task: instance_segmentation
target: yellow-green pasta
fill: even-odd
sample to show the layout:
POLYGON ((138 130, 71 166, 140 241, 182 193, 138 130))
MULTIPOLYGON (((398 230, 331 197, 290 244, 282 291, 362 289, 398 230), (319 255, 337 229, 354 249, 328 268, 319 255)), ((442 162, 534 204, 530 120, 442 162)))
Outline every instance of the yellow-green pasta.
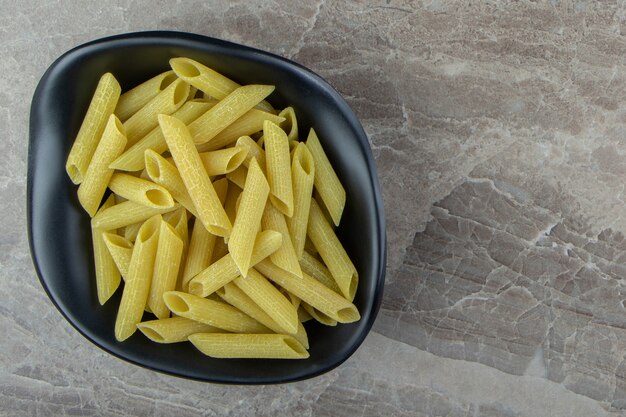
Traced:
POLYGON ((240 207, 238 208, 231 236, 228 245, 230 253, 242 276, 246 276, 249 268, 256 235, 260 229, 263 212, 269 193, 269 186, 266 179, 257 162, 253 160, 250 166, 242 194, 240 207))
POLYGON ((225 210, 230 221, 234 223, 236 217, 237 201, 243 190, 239 187, 234 185, 228 186, 228 191, 226 199, 224 205, 225 210))
POLYGON ((313 319, 322 324, 328 326, 336 326, 338 322, 332 318, 316 310, 312 307, 306 303, 302 303, 303 308, 313 319))
POLYGON ((188 251, 189 245, 189 232, 187 218, 187 210, 183 207, 181 207, 173 212, 163 215, 163 220, 168 222, 172 226, 183 243, 183 251, 181 257, 181 264, 179 268, 175 289, 179 289, 181 288, 184 272, 184 266, 188 251))
MULTIPOLYGON (((170 59, 170 65, 179 77, 206 94, 219 100, 224 98, 236 89, 240 87, 240 85, 226 77, 196 61, 188 58, 180 57, 170 59)), ((256 106, 266 111, 273 111, 272 107, 268 102, 263 101, 256 106)))
POLYGON ((341 323, 349 323, 357 321, 361 318, 357 309, 353 304, 304 272, 302 278, 296 276, 274 265, 268 258, 256 264, 255 268, 267 278, 289 291, 314 308, 341 323))
POLYGON ((216 358, 257 358, 280 359, 305 359, 309 357, 309 353, 293 336, 276 334, 233 334, 211 333, 199 333, 188 336, 189 341, 199 350, 205 355, 216 358))
MULTIPOLYGON (((319 281, 330 289, 341 295, 341 291, 337 283, 330 272, 325 265, 308 252, 304 250, 303 255, 300 259, 300 263, 302 271, 319 281)), ((353 301, 353 298, 348 300, 353 301)))
MULTIPOLYGON (((205 297, 211 294, 234 279, 239 275, 239 270, 230 253, 226 253, 221 258, 199 273, 189 282, 189 292, 198 296, 205 297)), ((278 232, 270 230, 266 230, 257 234, 252 254, 250 264, 252 267, 279 248, 282 242, 282 237, 278 232)))
POLYGON ((216 240, 211 260, 211 264, 217 261, 227 254, 228 254, 228 248, 224 238, 220 237, 219 236, 216 240))
POLYGON ((335 225, 338 227, 346 200, 346 193, 323 149, 315 132, 312 128, 307 139, 306 145, 313 157, 315 168, 314 186, 331 216, 335 225))
POLYGON ((207 173, 210 176, 222 175, 231 172, 240 166, 246 157, 247 153, 247 148, 238 146, 227 148, 220 150, 200 153, 200 157, 207 173))
POLYGON ((252 159, 256 159, 262 171, 266 174, 266 162, 265 151, 261 147, 257 145, 255 141, 248 136, 242 136, 236 141, 237 146, 246 147, 247 149, 247 153, 243 163, 248 168, 252 159))
POLYGON ((118 341, 123 341, 130 337, 137 330, 136 326, 141 320, 150 290, 154 264, 158 242, 160 225, 162 220, 159 214, 146 221, 140 230, 135 243, 129 267, 128 276, 124 288, 115 325, 115 336, 118 341))
POLYGON ((175 165, 169 162, 155 151, 149 149, 145 151, 145 163, 147 175, 151 180, 167 189, 175 200, 178 202, 192 214, 197 218, 197 212, 194 204, 186 188, 182 178, 178 170, 175 165))
POLYGON ((358 275, 357 271, 338 238, 330 225, 327 221, 315 200, 311 200, 311 206, 307 234, 311 239, 332 275, 344 296, 350 300, 354 299, 355 294, 358 283, 358 275))
POLYGON ((126 139, 123 127, 117 118, 113 115, 111 115, 95 151, 92 160, 83 176, 82 181, 78 189, 78 199, 83 207, 92 218, 94 216, 100 204, 108 183, 114 171, 107 167, 123 150, 126 143, 126 139))
POLYGON ((301 303, 301 304, 298 310, 298 318, 301 323, 304 323, 313 319, 311 315, 304 309, 304 303, 301 303))
POLYGON ((150 291, 147 304, 154 315, 160 319, 168 318, 170 313, 163 299, 163 293, 170 291, 175 290, 181 259, 183 248, 183 242, 177 234, 172 226, 166 222, 162 221, 160 227, 158 242, 150 291))
POLYGON ((189 91, 189 85, 178 78, 164 90, 153 98, 149 102, 126 121, 124 123, 128 141, 128 146, 132 146, 136 143, 158 125, 158 121, 157 116, 161 114, 170 115, 183 105, 187 98, 189 91))
POLYGON ((173 343, 184 342, 188 340, 188 336, 197 333, 202 333, 223 332, 223 330, 206 324, 182 317, 172 317, 170 318, 147 321, 137 324, 137 328, 147 337, 154 342, 166 344, 173 343))
POLYGON ((125 201, 104 210, 93 217, 92 222, 93 226, 101 229, 108 230, 116 229, 144 221, 157 214, 164 214, 168 212, 176 210, 180 205, 176 204, 170 208, 157 208, 149 207, 129 201, 125 201))
POLYGON ((241 165, 231 172, 226 174, 226 178, 234 184, 241 189, 243 189, 245 185, 246 178, 248 170, 245 166, 241 165))
POLYGON ((266 163, 267 175, 271 190, 270 199, 273 205, 282 213, 289 218, 293 215, 293 193, 290 164, 290 160, 288 140, 284 131, 275 124, 265 121, 263 130, 265 140, 264 144, 266 157, 266 163))
POLYGON ((220 101, 213 107, 189 125, 189 131, 193 138, 195 144, 202 144, 208 142, 229 125, 242 116, 267 96, 273 92, 275 86, 259 85, 249 85, 238 88, 220 101))
POLYGON ((289 141, 298 141, 298 128, 296 116, 293 107, 287 107, 278 114, 286 120, 278 125, 284 130, 288 137, 289 141))
MULTIPOLYGON (((276 333, 284 333, 284 329, 280 326, 244 292, 232 282, 217 290, 217 294, 225 301, 261 323, 276 333)), ((305 348, 309 348, 308 338, 305 330, 301 323, 298 322, 297 332, 293 335, 305 348)))
POLYGON ((115 109, 115 114, 121 121, 125 121, 140 109, 146 105, 149 101, 175 81, 177 77, 173 71, 167 71, 156 76, 138 85, 120 96, 115 109))
POLYGON ((128 174, 120 173, 116 173, 111 176, 109 183, 109 188, 116 194, 136 203, 155 208, 169 208, 173 206, 175 202, 170 193, 163 187, 153 182, 138 178, 128 174))
POLYGON ((124 238, 130 242, 134 242, 141 226, 142 226, 143 222, 144 221, 139 221, 141 222, 133 223, 135 224, 128 225, 123 228, 124 232, 123 234, 124 238))
POLYGON ((106 73, 100 79, 76 138, 69 153, 66 163, 66 170, 71 180, 75 184, 81 183, 107 124, 117 104, 121 91, 120 85, 112 74, 106 73))
POLYGON ((209 232, 222 237, 228 237, 232 228, 231 224, 208 176, 205 171, 188 129, 180 120, 164 115, 159 115, 159 122, 164 133, 165 138, 184 183, 196 209, 198 216, 209 232))
POLYGON ((298 326, 297 311, 288 299, 265 278, 252 267, 246 277, 239 276, 232 281, 238 287, 262 309, 283 329, 282 333, 293 334, 297 332, 298 326))
MULTIPOLYGON (((150 149, 160 155, 167 150, 167 145, 159 125, 151 131, 136 143, 130 147, 111 164, 109 168, 125 171, 137 171, 142 170, 145 166, 145 162, 144 155, 146 150, 150 149)), ((216 101, 193 100, 187 102, 172 115, 187 125, 204 113, 214 105, 216 101)))
POLYGON ((190 242, 189 251, 185 263, 183 277, 179 288, 187 292, 190 280, 200 272, 208 267, 210 263, 216 239, 216 236, 208 232, 202 223, 196 218, 192 231, 190 242))
POLYGON ((196 146, 200 152, 216 150, 235 142, 239 137, 253 134, 262 130, 264 121, 267 120, 277 124, 285 120, 285 119, 274 114, 255 109, 252 109, 224 129, 208 142, 196 146))
POLYGON ((299 143, 294 152, 291 168, 291 172, 293 183, 294 207, 293 216, 286 219, 294 249, 298 259, 302 258, 306 239, 306 234, 310 208, 315 171, 315 168, 312 156, 305 145, 303 143, 299 143))
POLYGON ((270 256, 272 262, 281 268, 286 270, 297 276, 303 276, 296 253, 292 243, 287 224, 283 215, 271 204, 267 204, 263 213, 262 220, 262 228, 265 230, 275 230, 282 234, 282 246, 270 256))
POLYGON ((105 244, 118 270, 124 279, 128 276, 128 268, 131 259, 133 248, 133 244, 128 239, 110 232, 105 232, 102 236, 105 244))
POLYGON ((237 309, 225 303, 204 298, 199 297, 191 294, 175 291, 171 291, 164 294, 164 300, 171 312, 179 316, 187 318, 219 328, 228 331, 238 333, 267 333, 271 332, 269 329, 237 309))
MULTIPOLYGON (((103 230, 92 227, 92 234, 94 258, 98 299, 101 305, 105 303, 117 289, 120 283, 120 272, 116 266, 115 262, 110 253, 103 238, 105 233, 103 230)), ((114 198, 112 194, 102 206, 102 210, 114 205, 114 198)))

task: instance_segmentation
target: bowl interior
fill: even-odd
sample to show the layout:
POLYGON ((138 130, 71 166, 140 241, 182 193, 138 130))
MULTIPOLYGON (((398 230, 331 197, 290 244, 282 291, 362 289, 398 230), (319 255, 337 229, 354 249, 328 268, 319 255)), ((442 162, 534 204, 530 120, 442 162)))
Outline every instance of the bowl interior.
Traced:
POLYGON ((78 47, 58 59, 44 75, 35 93, 31 110, 28 181, 29 236, 34 263, 43 285, 51 299, 70 323, 98 346, 124 359, 159 371, 201 380, 232 383, 270 383, 292 381, 320 374, 340 364, 356 350, 373 324, 381 300, 385 261, 385 240, 384 221, 376 171, 366 137, 356 117, 339 95, 318 76, 296 64, 273 55, 238 45, 197 35, 173 32, 145 32, 108 38, 78 47), (294 105, 302 135, 314 127, 347 191, 347 203, 338 235, 360 273, 360 284, 354 302, 363 316, 357 323, 327 327, 310 322, 305 325, 311 343, 310 358, 302 361, 256 360, 216 360, 203 356, 189 342, 163 346, 149 341, 139 332, 121 344, 114 339, 114 324, 122 288, 103 307, 97 302, 89 219, 78 203, 76 189, 65 173, 65 160, 99 78, 106 71, 113 73, 125 90, 169 68, 167 60, 177 56, 186 56, 197 60, 243 84, 256 83, 273 84, 278 88, 268 100, 277 107, 294 105))

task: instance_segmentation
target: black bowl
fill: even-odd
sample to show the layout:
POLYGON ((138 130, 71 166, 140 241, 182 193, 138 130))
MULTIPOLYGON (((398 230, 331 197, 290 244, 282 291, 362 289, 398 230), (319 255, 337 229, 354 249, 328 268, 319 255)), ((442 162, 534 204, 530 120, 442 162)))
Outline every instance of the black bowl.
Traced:
POLYGON ((47 294, 66 319, 89 340, 110 353, 135 364, 177 376, 213 382, 245 384, 262 384, 294 381, 312 377, 333 369, 349 357, 363 341, 373 324, 381 302, 386 258, 386 241, 383 209, 375 165, 366 135, 355 115, 338 93, 316 74, 293 62, 265 52, 224 41, 187 33, 158 31, 126 34, 93 41, 69 51, 52 64, 42 78, 35 92, 31 108, 27 204, 30 247, 36 270, 47 294), (70 182, 64 168, 65 161, 100 75, 108 71, 113 73, 121 84, 123 91, 167 69, 169 59, 178 56, 192 57, 241 83, 273 84, 278 88, 268 100, 278 107, 293 104, 302 133, 314 126, 347 192, 347 202, 338 234, 359 271, 360 283, 354 302, 363 317, 358 323, 328 327, 309 322, 306 326, 311 343, 310 358, 305 360, 218 360, 203 356, 189 343, 162 345, 151 342, 139 332, 123 343, 116 342, 114 335, 114 324, 121 294, 121 289, 102 307, 97 301, 89 219, 78 203, 75 186, 70 182))

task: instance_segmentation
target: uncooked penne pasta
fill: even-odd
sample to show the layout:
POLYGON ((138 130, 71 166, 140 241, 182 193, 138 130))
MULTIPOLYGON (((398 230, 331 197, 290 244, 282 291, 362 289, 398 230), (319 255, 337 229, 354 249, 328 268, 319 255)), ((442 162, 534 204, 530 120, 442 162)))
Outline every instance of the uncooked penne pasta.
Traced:
POLYGON ((164 294, 164 300, 170 310, 176 315, 198 321, 228 331, 238 333, 267 333, 271 332, 269 329, 237 309, 225 303, 204 298, 199 297, 191 294, 175 291, 171 291, 164 294))
POLYGON ((256 235, 261 226, 261 219, 263 212, 270 190, 267 181, 256 160, 252 160, 241 197, 241 203, 238 209, 230 239, 228 243, 229 251, 242 276, 246 277, 249 268, 256 235))
POLYGON ((265 277, 276 283, 319 311, 339 322, 344 323, 351 323, 360 319, 360 315, 356 307, 350 302, 340 295, 334 292, 304 272, 302 278, 296 276, 274 265, 269 259, 266 259, 256 264, 255 269, 262 273, 265 277))
POLYGON ((175 81, 177 77, 172 70, 160 74, 138 85, 120 96, 115 110, 115 114, 121 121, 125 121, 140 109, 146 105, 149 101, 175 81))
POLYGON ((283 329, 282 333, 291 334, 296 334, 298 327, 297 310, 285 296, 263 276, 252 267, 246 277, 239 276, 232 281, 238 287, 249 297, 279 325, 283 329))
POLYGON ((229 237, 232 226, 209 178, 205 171, 188 129, 180 120, 164 115, 159 115, 159 121, 167 143, 187 189, 196 209, 198 216, 209 232, 222 237, 229 237))
POLYGON ((349 300, 353 301, 358 283, 358 275, 357 271, 338 238, 330 225, 327 221, 315 200, 311 200, 311 206, 307 234, 311 239, 332 275, 340 289, 342 294, 349 300))
POLYGON ((334 224, 338 227, 346 200, 346 193, 323 149, 315 131, 311 129, 307 138, 306 145, 313 157, 315 168, 314 186, 332 217, 334 224))
POLYGON ((134 242, 141 226, 142 226, 143 222, 144 221, 141 221, 124 227, 124 234, 123 232, 124 239, 128 240, 130 242, 134 242))
MULTIPOLYGON (((302 271, 319 281, 330 289, 341 295, 341 291, 337 283, 330 272, 325 265, 308 252, 304 250, 303 255, 300 259, 300 263, 302 271)), ((353 299, 349 299, 351 302, 353 299)))
POLYGON ((187 190, 178 170, 175 165, 169 162, 155 151, 149 149, 145 151, 145 163, 147 175, 151 180, 167 189, 175 200, 177 201, 192 214, 197 217, 197 212, 194 204, 187 190))
POLYGON ((170 115, 183 105, 187 98, 189 91, 189 84, 179 79, 177 79, 163 91, 158 94, 124 123, 128 141, 128 148, 136 143, 158 125, 157 116, 161 114, 170 115))
MULTIPOLYGON (((232 185, 228 187, 228 191, 226 199, 224 204, 224 208, 231 223, 234 223, 236 216, 237 210, 236 212, 237 207, 236 202, 237 204, 238 199, 242 192, 242 190, 239 186, 232 185)), ((234 184, 233 182, 229 184, 234 184)))
MULTIPOLYGON (((145 167, 145 160, 144 155, 146 150, 150 149, 160 155, 168 149, 162 131, 158 125, 156 127, 136 143, 130 147, 111 164, 110 167, 116 169, 124 171, 139 171, 145 167)), ((217 102, 215 101, 193 100, 187 102, 171 115, 186 124, 190 123, 209 109, 217 102)))
POLYGON ((263 213, 262 220, 262 226, 263 230, 274 230, 282 234, 282 246, 270 256, 272 262, 281 268, 286 270, 297 276, 302 276, 302 272, 300 266, 296 253, 294 249, 285 218, 272 204, 267 204, 263 213))
MULTIPOLYGON (((189 292, 198 296, 205 297, 211 294, 234 279, 239 275, 239 270, 230 253, 226 253, 221 258, 199 273, 189 282, 189 292)), ((270 230, 266 230, 259 233, 256 238, 250 264, 252 267, 268 256, 280 247, 282 240, 282 236, 278 232, 270 230)))
POLYGON ((309 357, 309 353, 293 336, 276 334, 232 334, 210 333, 199 333, 188 336, 193 345, 205 355, 216 358, 250 358, 295 359, 305 359, 309 357))
POLYGON ((183 279, 184 271, 184 266, 188 251, 189 245, 189 232, 187 220, 187 210, 183 207, 181 207, 173 212, 163 215, 163 220, 169 223, 175 229, 177 236, 183 241, 183 251, 181 257, 181 264, 178 271, 178 276, 176 280, 176 284, 175 289, 179 289, 183 279))
POLYGON ((322 324, 328 326, 336 326, 338 322, 332 318, 316 310, 312 307, 306 303, 302 303, 303 308, 313 319, 322 324))
POLYGON ((291 171, 293 185, 294 205, 293 217, 286 219, 295 252, 298 259, 302 258, 306 239, 306 234, 313 188, 315 169, 312 156, 305 145, 303 143, 299 143, 295 150, 292 160, 291 171))
MULTIPOLYGON (((236 89, 240 87, 240 85, 221 74, 192 59, 182 57, 180 58, 171 58, 170 65, 179 77, 206 94, 219 100, 224 98, 236 89)), ((256 106, 265 111, 273 111, 272 106, 264 100, 256 106)))
POLYGON ((298 318, 301 323, 304 323, 313 319, 311 315, 304 309, 304 303, 301 303, 301 304, 298 310, 298 318))
POLYGON ((241 165, 233 171, 226 174, 226 178, 234 184, 241 189, 243 189, 245 185, 246 178, 248 170, 245 166, 241 165))
POLYGON ((200 153, 200 157, 207 173, 210 176, 222 175, 231 172, 237 168, 242 164, 246 157, 248 148, 236 146, 234 147, 227 148, 220 150, 200 153))
POLYGON ((227 244, 224 239, 225 238, 219 237, 216 240, 211 260, 211 264, 218 261, 220 259, 227 254, 228 254, 228 249, 227 244))
POLYGON ((224 129, 208 142, 196 146, 200 152, 216 150, 224 147, 236 141, 239 137, 253 134, 262 130, 264 121, 268 120, 276 124, 280 123, 286 119, 273 114, 256 109, 252 109, 224 129))
POLYGON ((170 291, 175 290, 181 259, 183 248, 183 242, 169 223, 161 220, 158 243, 150 291, 147 303, 150 309, 155 316, 160 319, 168 318, 170 313, 163 299, 163 293, 170 291))
POLYGON ((278 115, 286 119, 286 120, 278 125, 284 130, 288 137, 289 141, 298 141, 298 128, 297 121, 294 109, 290 106, 282 110, 278 115))
POLYGON ((223 332, 223 330, 209 325, 182 317, 173 317, 171 318, 147 321, 137 324, 137 328, 147 337, 154 342, 167 344, 172 343, 185 342, 191 334, 202 333, 223 332))
POLYGON ((123 173, 116 173, 111 176, 109 183, 109 188, 116 194, 136 203, 155 208, 169 208, 173 206, 175 202, 170 193, 163 187, 153 182, 142 179, 123 173))
POLYGON ((293 215, 293 193, 290 164, 289 146, 287 137, 283 130, 275 124, 265 121, 263 130, 265 140, 264 144, 266 156, 266 163, 267 175, 271 190, 270 199, 273 205, 282 213, 289 218, 293 215))
POLYGON ((179 205, 176 204, 170 208, 157 208, 149 207, 129 201, 115 205, 100 212, 92 218, 92 223, 95 227, 107 230, 117 229, 123 227, 146 220, 151 217, 157 214, 163 214, 178 209, 179 205))
POLYGON ((81 183, 107 124, 117 104, 121 91, 121 87, 113 75, 109 73, 105 73, 100 79, 90 103, 76 138, 69 153, 66 163, 66 170, 71 180, 75 184, 81 183))
POLYGON ((257 145, 255 141, 248 136, 242 136, 236 141, 237 146, 247 147, 247 153, 243 163, 248 168, 252 159, 256 159, 262 171, 266 174, 266 162, 265 151, 261 147, 257 145))
POLYGON ((130 337, 137 330, 136 326, 141 320, 150 290, 154 264, 158 242, 160 225, 162 220, 159 214, 146 221, 140 230, 135 243, 129 267, 128 276, 125 284, 115 325, 115 336, 118 341, 123 341, 130 337))
POLYGON ((107 166, 122 152, 126 142, 123 126, 115 116, 111 115, 95 151, 92 160, 83 176, 82 181, 78 189, 78 199, 83 207, 92 218, 95 215, 106 189, 108 183, 114 171, 107 166))
POLYGON ((103 239, 110 254, 118 270, 124 279, 128 276, 128 271, 133 249, 133 244, 128 239, 110 232, 105 232, 103 235, 103 239))
MULTIPOLYGON (((97 292, 99 301, 101 305, 105 303, 117 289, 120 283, 120 272, 116 266, 115 262, 108 249, 103 236, 105 233, 103 230, 92 227, 92 235, 97 292)), ((114 205, 114 197, 112 194, 102 206, 101 210, 105 209, 114 205)))
POLYGON ((193 137, 194 143, 199 145, 208 142, 229 125, 242 116, 267 96, 273 92, 275 86, 261 85, 249 85, 238 88, 220 101, 213 107, 189 125, 189 131, 193 137))

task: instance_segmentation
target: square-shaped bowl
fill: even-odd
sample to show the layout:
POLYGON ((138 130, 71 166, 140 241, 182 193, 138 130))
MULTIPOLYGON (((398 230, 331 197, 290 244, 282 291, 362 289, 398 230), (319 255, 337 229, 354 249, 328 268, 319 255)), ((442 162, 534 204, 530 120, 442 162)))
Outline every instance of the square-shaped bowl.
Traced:
POLYGON ((364 132, 354 113, 336 91, 317 75, 296 63, 262 51, 224 41, 187 33, 158 31, 124 34, 90 42, 68 52, 53 63, 42 78, 35 92, 31 108, 27 203, 30 247, 36 270, 47 294, 66 319, 89 340, 110 353, 135 364, 177 376, 220 383, 257 384, 288 382, 313 377, 336 367, 350 356, 362 342, 371 328, 379 308, 382 295, 386 257, 385 223, 375 164, 364 132), (314 127, 347 192, 347 202, 338 235, 359 272, 360 282, 354 302, 363 317, 357 323, 327 327, 311 322, 305 324, 311 344, 310 358, 303 360, 214 359, 204 356, 189 343, 162 345, 151 342, 139 332, 123 343, 115 341, 114 325, 122 289, 118 290, 103 307, 97 301, 89 218, 78 203, 76 192, 64 169, 65 161, 99 78, 105 72, 114 73, 124 91, 140 82, 168 69, 168 59, 179 56, 193 58, 243 84, 259 83, 276 85, 276 90, 268 100, 278 108, 288 105, 294 106, 301 133, 314 127))

